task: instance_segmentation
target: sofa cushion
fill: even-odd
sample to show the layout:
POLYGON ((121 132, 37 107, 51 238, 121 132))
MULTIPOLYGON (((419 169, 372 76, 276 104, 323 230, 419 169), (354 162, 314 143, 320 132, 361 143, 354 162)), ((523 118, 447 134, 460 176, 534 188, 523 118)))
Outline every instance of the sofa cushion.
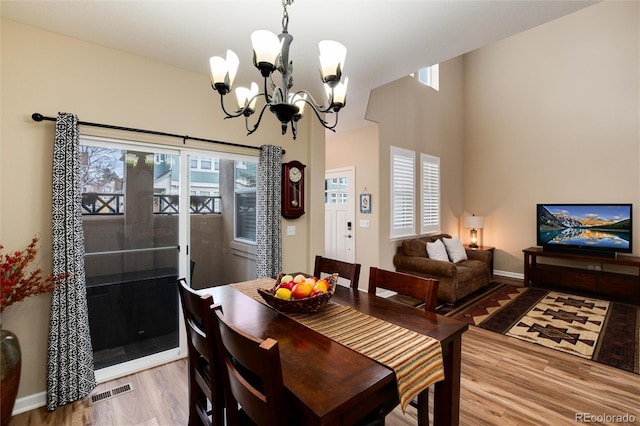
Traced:
POLYGON ((449 261, 448 253, 445 246, 442 241, 438 239, 434 242, 427 242, 426 247, 427 253, 429 258, 434 260, 449 261))
POLYGON ((429 242, 434 242, 439 239, 446 237, 451 237, 447 234, 435 234, 416 238, 412 238, 402 241, 401 246, 403 254, 407 256, 416 257, 428 257, 426 249, 426 244, 429 242))
POLYGON ((461 242, 457 236, 452 238, 443 238, 444 245, 446 248, 447 253, 449 258, 452 262, 457 263, 464 260, 467 260, 467 255, 465 250, 461 242))
POLYGON ((402 250, 406 256, 419 257, 427 257, 426 245, 426 241, 416 238, 406 240, 402 241, 402 250))

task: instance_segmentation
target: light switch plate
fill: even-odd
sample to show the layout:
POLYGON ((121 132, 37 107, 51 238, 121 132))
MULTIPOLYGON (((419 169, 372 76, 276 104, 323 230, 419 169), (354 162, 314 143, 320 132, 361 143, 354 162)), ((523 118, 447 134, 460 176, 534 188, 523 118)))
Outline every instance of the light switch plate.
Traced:
POLYGON ((287 235, 290 236, 296 235, 296 227, 294 226, 287 226, 287 235))
POLYGON ((359 224, 361 228, 368 228, 370 227, 370 223, 369 220, 360 220, 359 224))

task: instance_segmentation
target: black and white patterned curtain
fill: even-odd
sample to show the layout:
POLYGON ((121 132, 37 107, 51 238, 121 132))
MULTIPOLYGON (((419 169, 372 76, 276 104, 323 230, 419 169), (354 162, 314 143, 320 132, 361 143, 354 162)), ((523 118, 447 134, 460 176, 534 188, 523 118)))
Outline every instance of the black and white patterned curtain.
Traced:
POLYGON ((278 275, 282 268, 281 214, 281 171, 282 147, 270 145, 262 145, 258 166, 257 199, 257 228, 256 232, 257 246, 257 259, 256 264, 258 278, 278 275))
POLYGON ((79 182, 79 136, 77 115, 60 112, 57 117, 53 159, 53 195, 52 199, 53 217, 52 225, 53 235, 53 274, 68 273, 68 278, 52 293, 49 334, 47 369, 47 408, 52 411, 57 407, 87 397, 96 385, 93 360, 93 354, 90 336, 86 295, 84 260, 84 242, 81 207, 81 190, 79 182))

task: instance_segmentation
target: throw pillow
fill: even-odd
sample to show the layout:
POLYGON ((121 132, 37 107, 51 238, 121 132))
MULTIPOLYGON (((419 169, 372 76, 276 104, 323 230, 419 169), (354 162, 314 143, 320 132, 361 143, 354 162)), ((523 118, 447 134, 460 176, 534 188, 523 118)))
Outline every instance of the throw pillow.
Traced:
POLYGON ((444 243, 439 239, 434 242, 428 242, 426 246, 427 254, 430 259, 439 260, 449 262, 449 258, 444 243))
POLYGON ((465 250, 461 242, 458 237, 454 237, 450 238, 442 238, 447 251, 448 255, 452 262, 456 263, 467 259, 467 255, 465 250))

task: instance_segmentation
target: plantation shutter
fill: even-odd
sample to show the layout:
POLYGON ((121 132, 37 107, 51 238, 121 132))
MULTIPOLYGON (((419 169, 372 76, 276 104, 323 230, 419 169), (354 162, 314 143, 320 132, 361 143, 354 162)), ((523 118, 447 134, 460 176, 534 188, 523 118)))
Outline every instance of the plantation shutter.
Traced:
POLYGON ((422 183, 421 198, 422 203, 421 207, 422 213, 421 234, 440 232, 440 158, 421 153, 421 179, 422 183))
POLYGON ((391 223, 391 238, 400 238, 415 235, 415 154, 413 151, 391 146, 391 208, 392 212, 391 223))

